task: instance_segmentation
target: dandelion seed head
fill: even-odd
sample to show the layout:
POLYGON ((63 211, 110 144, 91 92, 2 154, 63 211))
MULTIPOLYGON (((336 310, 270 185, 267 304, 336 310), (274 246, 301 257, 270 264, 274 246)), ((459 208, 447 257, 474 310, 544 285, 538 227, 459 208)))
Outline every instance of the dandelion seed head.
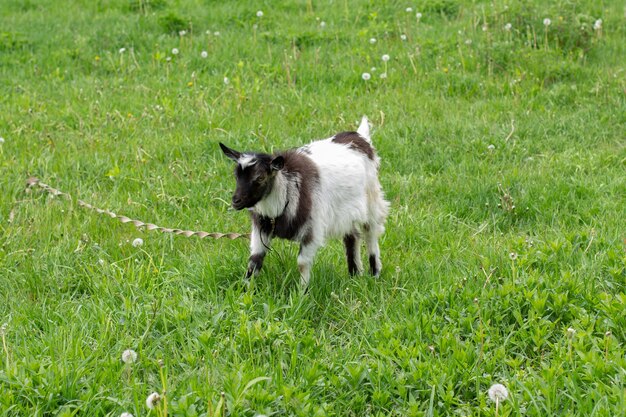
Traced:
POLYGON ((548 27, 549 26, 551 25, 551 19, 549 18, 544 18, 543 22, 544 26, 548 27))
POLYGON ((508 397, 508 391, 506 387, 504 385, 500 384, 494 384, 489 388, 488 393, 489 398, 494 402, 500 402, 506 400, 508 397))
POLYGON ((320 26, 321 28, 325 28, 326 27, 326 23, 327 22, 324 21, 320 22, 320 26))
POLYGON ((0 144, 1 144, 5 143, 5 139, 2 137, 0 137, 0 144))
POLYGON ((133 240, 132 245, 134 247, 138 247, 142 246, 144 242, 143 239, 139 238, 137 238, 133 240))
POLYGON ((610 337, 612 334, 612 332, 610 331, 606 331, 605 333, 605 337, 610 337))
POLYGON ((575 336, 576 332, 576 331, 573 327, 569 327, 567 330, 567 335, 569 338, 573 338, 575 336))
POLYGON ((133 363, 137 360, 137 354, 134 350, 130 349, 127 349, 123 351, 122 356, 122 360, 123 362, 128 364, 133 363))
POLYGON ((154 392, 153 391, 146 399, 146 406, 150 409, 154 409, 159 403, 161 399, 161 397, 158 393, 154 392))
POLYGON ((228 77, 224 77, 223 80, 224 84, 227 85, 228 85, 230 81, 229 81, 228 77))
POLYGON ((401 33, 400 38, 402 41, 406 41, 407 39, 407 38, 406 34, 402 34, 401 33))
POLYGON ((119 49, 119 53, 122 54, 127 50, 125 49, 127 48, 123 47, 119 49))
POLYGON ((377 40, 376 38, 370 38, 369 42, 371 43, 369 44, 374 44, 378 41, 377 40))
POLYGON ((256 16, 260 18, 264 16, 264 14, 262 10, 260 10, 256 12, 256 16))
POLYGON ((131 413, 127 412, 123 412, 120 416, 121 417, 134 417, 131 413))
POLYGON ((213 34, 214 36, 218 37, 222 34, 218 31, 215 31, 213 34))
POLYGON ((387 62, 389 61, 390 57, 388 54, 384 54, 383 56, 382 54, 382 61, 387 62))
POLYGON ((595 21, 593 26, 594 30, 600 30, 602 27, 602 23, 603 23, 602 19, 599 19, 595 21))
POLYGON ((471 45, 472 44, 472 40, 470 39, 466 39, 464 43, 467 45, 471 45))
POLYGON ((509 254, 509 258, 514 261, 518 258, 518 254, 515 252, 510 252, 509 254))
POLYGON ((506 31, 510 31, 512 28, 512 24, 510 23, 506 23, 508 24, 505 24, 504 28, 506 31))
POLYGON ((201 55, 201 58, 207 58, 208 56, 208 52, 206 51, 202 51, 200 55, 201 55))
POLYGON ((362 75, 362 79, 366 81, 370 80, 371 76, 371 74, 366 72, 365 71, 362 75))
POLYGON ((416 17, 418 20, 422 18, 422 13, 418 12, 416 13, 416 17))
POLYGON ((102 267, 105 263, 106 262, 102 259, 99 259, 98 262, 102 267))
POLYGON ((487 146, 487 148, 490 152, 491 151, 495 150, 495 145, 491 144, 487 146))
POLYGON ((171 52, 174 55, 178 55, 179 53, 179 49, 177 48, 173 48, 171 52))
POLYGON ((412 13, 413 11, 412 7, 408 7, 404 10, 408 13, 412 13))
POLYGON ((487 24, 483 24, 482 27, 482 31, 485 32, 488 30, 488 26, 487 24))
POLYGON ((179 36, 183 37, 184 36, 188 33, 187 32, 186 30, 183 30, 179 31, 179 36))
POLYGON ((385 72, 383 73, 381 73, 380 76, 381 79, 386 79, 387 77, 387 73, 385 72))

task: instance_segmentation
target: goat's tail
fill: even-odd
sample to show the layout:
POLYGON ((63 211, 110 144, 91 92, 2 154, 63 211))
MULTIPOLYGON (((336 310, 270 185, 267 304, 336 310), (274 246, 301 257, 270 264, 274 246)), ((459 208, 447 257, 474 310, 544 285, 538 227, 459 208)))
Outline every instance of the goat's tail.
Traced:
POLYGON ((370 127, 369 122, 367 116, 363 116, 360 124, 357 130, 357 133, 362 137, 367 140, 367 142, 371 143, 370 131, 370 127))

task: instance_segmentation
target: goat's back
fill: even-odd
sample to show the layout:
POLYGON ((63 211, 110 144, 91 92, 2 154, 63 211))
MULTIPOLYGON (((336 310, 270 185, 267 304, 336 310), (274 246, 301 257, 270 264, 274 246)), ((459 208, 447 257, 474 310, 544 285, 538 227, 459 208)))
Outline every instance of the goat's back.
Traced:
POLYGON ((334 141, 336 137, 314 142, 298 150, 307 155, 318 168, 319 176, 319 188, 315 194, 314 205, 318 225, 325 237, 337 237, 353 232, 356 225, 368 222, 368 190, 378 187, 376 172, 377 168, 377 159, 373 153, 373 147, 370 154, 355 146, 351 146, 351 141, 339 142, 334 141), (372 184, 373 179, 377 184, 372 184))

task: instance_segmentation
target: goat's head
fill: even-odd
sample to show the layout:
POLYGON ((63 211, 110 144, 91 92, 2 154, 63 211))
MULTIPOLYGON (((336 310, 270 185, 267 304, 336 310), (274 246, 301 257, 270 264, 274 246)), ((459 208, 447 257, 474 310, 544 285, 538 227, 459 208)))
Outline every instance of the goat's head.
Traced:
POLYGON ((235 170, 236 188, 232 198, 232 207, 237 210, 245 208, 251 208, 271 192, 277 172, 284 167, 284 157, 279 155, 275 157, 267 154, 255 153, 242 153, 229 148, 221 143, 219 145, 226 156, 237 163, 235 170))

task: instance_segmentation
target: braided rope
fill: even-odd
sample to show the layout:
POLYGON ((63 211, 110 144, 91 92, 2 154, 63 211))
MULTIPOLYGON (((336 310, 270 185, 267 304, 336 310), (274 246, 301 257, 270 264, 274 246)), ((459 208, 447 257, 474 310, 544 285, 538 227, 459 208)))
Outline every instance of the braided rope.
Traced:
MULTIPOLYGON (((150 231, 155 230, 164 233, 170 233, 187 237, 197 236, 201 239, 210 237, 215 239, 226 238, 233 240, 239 238, 249 238, 250 234, 209 232, 201 231, 194 231, 162 227, 152 223, 148 223, 138 220, 132 219, 126 216, 120 215, 108 210, 99 208, 79 199, 77 202, 79 206, 94 211, 99 214, 103 214, 118 220, 122 223, 132 223, 138 229, 144 228, 150 231)), ((37 186, 55 197, 59 196, 63 196, 72 201, 71 195, 54 188, 42 182, 37 177, 30 177, 27 181, 28 189, 37 186)))

